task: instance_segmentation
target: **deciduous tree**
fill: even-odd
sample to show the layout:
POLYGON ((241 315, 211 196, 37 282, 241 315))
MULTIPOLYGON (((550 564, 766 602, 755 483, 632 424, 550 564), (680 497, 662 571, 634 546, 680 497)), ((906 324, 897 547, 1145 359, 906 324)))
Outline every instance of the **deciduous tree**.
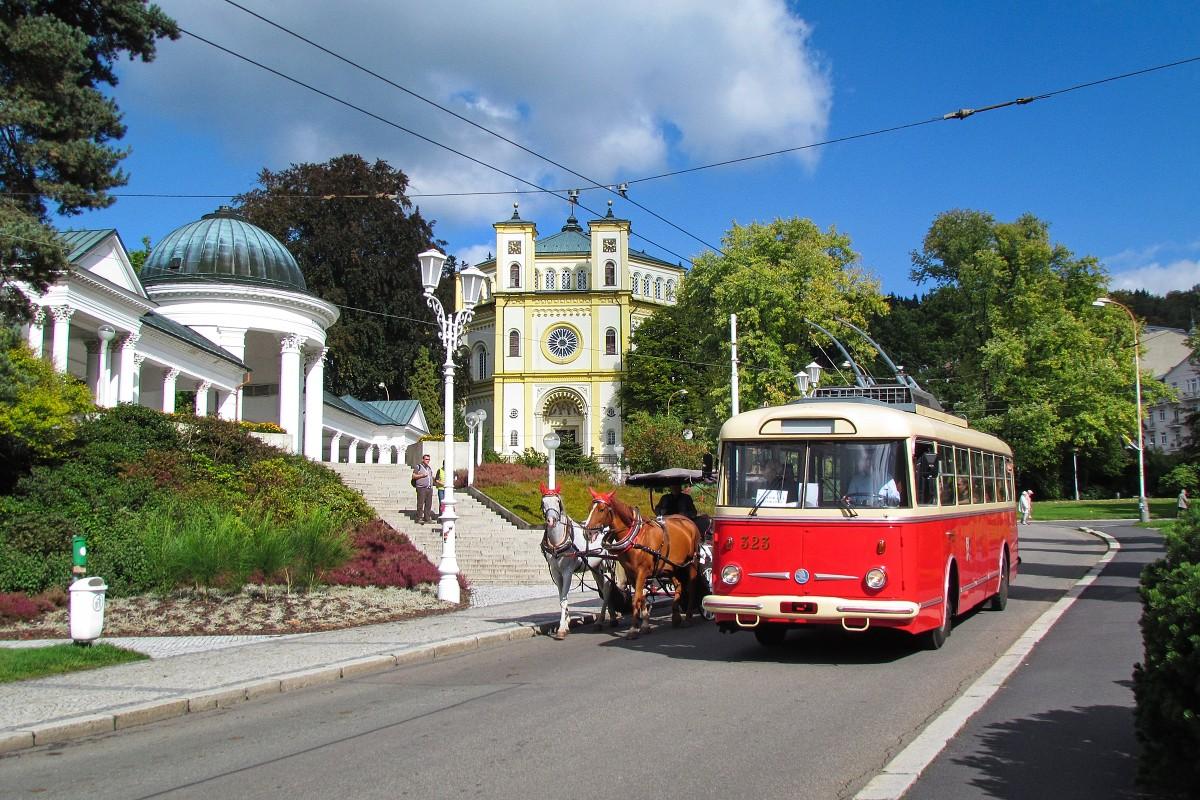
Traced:
POLYGON ((178 38, 178 27, 158 7, 139 0, 7 0, 0 4, 0 193, 0 313, 24 319, 30 310, 19 283, 40 291, 68 266, 65 250, 47 223, 51 205, 60 216, 108 206, 114 201, 107 191, 128 181, 118 165, 129 151, 112 145, 126 133, 117 105, 100 87, 117 85, 114 62, 123 54, 149 62, 154 58, 157 38, 178 38))

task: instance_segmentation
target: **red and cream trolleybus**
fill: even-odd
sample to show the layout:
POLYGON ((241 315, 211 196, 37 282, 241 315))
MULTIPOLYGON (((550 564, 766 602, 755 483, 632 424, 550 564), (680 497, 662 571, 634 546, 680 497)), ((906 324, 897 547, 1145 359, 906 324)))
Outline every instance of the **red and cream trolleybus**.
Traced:
POLYGON ((996 611, 1006 606, 1009 584, 1019 563, 1012 451, 1001 439, 969 428, 967 421, 944 412, 916 387, 870 385, 815 390, 814 395, 787 405, 744 412, 729 419, 720 431, 720 472, 714 524, 712 593, 703 599, 703 609, 714 614, 722 632, 752 631, 761 644, 779 644, 794 626, 835 625, 856 633, 884 626, 923 636, 928 646, 938 649, 950 634, 954 617, 988 600, 996 611))

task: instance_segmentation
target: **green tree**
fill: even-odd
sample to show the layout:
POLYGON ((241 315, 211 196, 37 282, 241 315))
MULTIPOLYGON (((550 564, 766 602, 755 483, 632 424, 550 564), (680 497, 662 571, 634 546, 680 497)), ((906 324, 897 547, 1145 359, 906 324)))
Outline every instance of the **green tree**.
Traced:
POLYGON ((151 251, 151 241, 149 236, 143 236, 141 240, 142 248, 139 250, 133 250, 128 252, 128 256, 135 273, 140 274, 142 268, 151 251))
MULTIPOLYGON (((809 319, 836 333, 846 331, 838 319, 863 327, 871 316, 887 312, 877 281, 863 270, 847 236, 832 229, 825 232, 809 220, 794 218, 734 227, 723 237, 723 254, 706 253, 697 258, 683 285, 677 305, 659 310, 635 332, 623 394, 625 412, 665 410, 666 398, 679 388, 689 389, 685 399, 671 403, 673 415, 677 407, 713 436, 730 411, 729 315, 738 314, 740 408, 785 402, 796 395, 792 376, 830 343, 804 321, 809 319)), ((843 339, 858 356, 869 356, 869 346, 852 336, 843 339)))
MULTIPOLYGON (((424 300, 416 255, 434 245, 432 227, 406 197, 408 177, 382 160, 370 164, 359 155, 343 155, 321 164, 297 164, 276 173, 264 168, 259 176, 260 187, 234 199, 247 219, 281 239, 297 259, 310 291, 341 308, 341 320, 328 333, 329 352, 325 374, 326 387, 336 394, 351 394, 367 398, 382 397, 381 382, 396 396, 402 393, 420 400, 432 425, 434 415, 441 419, 440 405, 432 407, 425 396, 417 398, 407 380, 422 349, 439 365, 443 357, 432 313, 424 300)), ((454 281, 443 279, 437 291, 445 309, 452 312, 454 281)), ((468 382, 463 369, 455 377, 464 390, 468 382)), ((454 269, 454 260, 447 261, 447 271, 454 269)))
POLYGON ((126 133, 117 105, 100 87, 117 85, 113 62, 124 53, 149 63, 154 57, 158 37, 178 38, 178 26, 157 7, 140 0, 5 0, 0 9, 0 163, 0 313, 23 320, 31 310, 17 283, 24 282, 41 292, 68 266, 65 250, 48 224, 50 204, 62 216, 108 206, 114 201, 108 190, 128 182, 118 163, 129 153, 112 145, 126 133))
POLYGON ((703 457, 711 448, 711 443, 697 438, 690 440, 684 438, 684 422, 674 416, 668 417, 639 411, 631 414, 625 425, 623 441, 625 449, 624 458, 628 470, 632 473, 651 472, 670 467, 700 469, 703 465, 703 457))
MULTIPOLYGON (((1017 462, 1045 498, 1060 495, 1059 471, 1073 447, 1101 474, 1116 474, 1128 460, 1122 449, 1122 435, 1133 436, 1136 431, 1132 360, 1133 332, 1127 317, 1116 310, 1093 307, 1093 300, 1106 294, 1107 276, 1094 257, 1076 258, 1066 247, 1050 242, 1048 224, 1028 214, 1011 223, 1000 223, 984 212, 957 210, 938 215, 925 238, 922 251, 914 253, 912 277, 918 283, 932 282, 935 288, 925 301, 931 310, 923 325, 927 336, 941 341, 925 355, 926 382, 944 379, 933 387, 950 409, 1009 442, 1016 452, 1017 462)), ((1160 383, 1143 376, 1143 397, 1148 401, 1165 393, 1160 383)))
POLYGON ((38 358, 21 342, 11 328, 0 328, 0 489, 6 489, 36 461, 53 459, 62 455, 64 449, 74 436, 77 417, 93 408, 90 393, 79 380, 68 374, 56 372, 48 362, 38 358))
POLYGON ((431 359, 429 349, 423 347, 418 349, 407 376, 407 385, 410 398, 419 401, 431 434, 440 434, 444 428, 444 411, 442 397, 442 387, 443 383, 440 372, 431 359))

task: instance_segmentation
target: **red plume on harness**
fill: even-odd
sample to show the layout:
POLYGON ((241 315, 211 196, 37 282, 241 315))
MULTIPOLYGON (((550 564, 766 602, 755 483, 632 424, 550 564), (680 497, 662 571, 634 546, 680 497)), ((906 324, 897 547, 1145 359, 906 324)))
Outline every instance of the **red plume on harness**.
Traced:
POLYGON ((591 487, 587 488, 593 499, 606 505, 611 505, 613 497, 615 494, 615 490, 608 493, 598 493, 591 487))
POLYGON ((547 487, 544 483, 540 484, 540 489, 542 496, 559 495, 561 494, 561 486, 553 489, 547 487))

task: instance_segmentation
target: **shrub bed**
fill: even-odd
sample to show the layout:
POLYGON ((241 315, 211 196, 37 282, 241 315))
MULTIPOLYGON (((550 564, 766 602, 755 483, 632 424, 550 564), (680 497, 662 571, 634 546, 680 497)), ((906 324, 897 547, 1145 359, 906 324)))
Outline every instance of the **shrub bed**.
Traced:
POLYGON ((352 531, 375 517, 360 495, 344 486, 336 473, 301 456, 285 454, 245 433, 238 424, 211 417, 169 417, 145 407, 126 405, 89 414, 78 423, 76 435, 54 461, 35 465, 16 482, 12 495, 0 498, 0 592, 33 595, 70 582, 71 538, 80 533, 87 538, 90 574, 103 575, 113 598, 184 586, 237 586, 250 579, 314 584, 353 555, 352 531))
POLYGON ((1194 510, 1184 515, 1165 535, 1166 557, 1151 564, 1143 571, 1140 590, 1143 606, 1141 625, 1144 647, 1144 662, 1134 667, 1137 733, 1140 742, 1139 779, 1148 786, 1189 796, 1200 786, 1200 515, 1194 510))

